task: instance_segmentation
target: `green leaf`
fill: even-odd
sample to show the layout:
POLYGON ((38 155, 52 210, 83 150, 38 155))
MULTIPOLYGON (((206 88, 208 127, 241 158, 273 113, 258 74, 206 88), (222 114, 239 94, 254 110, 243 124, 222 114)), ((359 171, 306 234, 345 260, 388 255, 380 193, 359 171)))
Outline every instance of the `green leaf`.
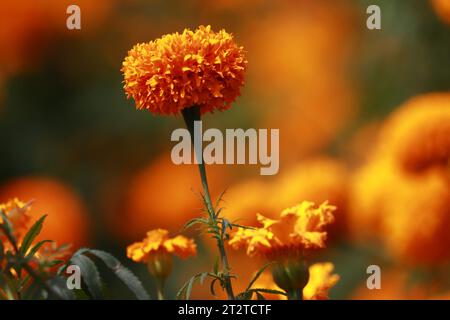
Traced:
POLYGON ((47 216, 48 215, 43 215, 39 220, 34 223, 25 236, 22 242, 21 246, 19 250, 22 255, 24 256, 28 250, 34 240, 40 232, 42 228, 44 221, 47 216))
POLYGON ((47 298, 48 299, 52 299, 61 298, 65 300, 75 300, 76 298, 75 292, 67 288, 67 281, 64 277, 58 276, 49 280, 48 283, 58 295, 60 297, 54 297, 50 294, 47 298))
POLYGON ((253 285, 261 275, 267 268, 273 264, 274 264, 274 262, 270 262, 266 264, 261 268, 257 271, 257 272, 253 277, 246 289, 245 291, 246 291, 250 290, 253 285))
POLYGON ((216 274, 218 274, 219 266, 219 256, 216 256, 215 261, 213 266, 213 270, 214 274, 218 275, 216 274))
POLYGON ((194 276, 189 280, 188 285, 186 289, 186 293, 185 296, 186 300, 189 300, 190 296, 192 291, 193 285, 197 277, 198 276, 194 276))
POLYGON ((150 298, 139 279, 128 269, 123 266, 115 257, 108 253, 100 250, 93 250, 87 250, 87 252, 95 256, 103 261, 115 274, 135 295, 139 300, 149 300, 150 298))
POLYGON ((258 291, 256 293, 258 301, 259 300, 266 300, 264 296, 258 291))
POLYGON ((254 288, 256 289, 251 289, 246 292, 259 292, 272 294, 276 294, 280 295, 287 296, 286 292, 278 290, 269 289, 261 288, 254 288))
POLYGON ((197 224, 208 224, 208 220, 203 218, 194 218, 189 221, 183 226, 183 230, 189 229, 191 227, 197 224))
POLYGON ((216 296, 215 289, 214 290, 215 283, 220 279, 216 278, 215 279, 211 281, 210 287, 210 291, 213 296, 216 296))
POLYGON ((221 193, 218 198, 216 202, 215 208, 217 208, 218 207, 220 203, 223 199, 224 196, 227 191, 227 188, 225 188, 221 193))
POLYGON ((202 286, 205 280, 208 275, 208 272, 205 272, 201 274, 200 279, 199 281, 202 286))
POLYGON ((237 299, 240 300, 251 300, 253 295, 253 292, 251 291, 245 291, 243 292, 239 294, 238 293, 237 299))
POLYGON ((71 258, 71 262, 79 267, 81 271, 82 279, 86 285, 93 299, 102 299, 101 284, 101 280, 99 272, 95 264, 91 259, 84 255, 77 255, 71 258))
POLYGON ((51 243, 55 241, 49 240, 41 240, 43 241, 39 241, 36 245, 34 245, 27 255, 25 259, 28 260, 30 260, 42 246, 46 243, 51 243))
POLYGON ((2 219, 2 223, 0 225, 0 229, 2 229, 5 234, 5 235, 12 244, 16 244, 16 240, 13 234, 12 227, 12 226, 8 218, 2 209, 1 211, 0 209, 0 215, 2 219))

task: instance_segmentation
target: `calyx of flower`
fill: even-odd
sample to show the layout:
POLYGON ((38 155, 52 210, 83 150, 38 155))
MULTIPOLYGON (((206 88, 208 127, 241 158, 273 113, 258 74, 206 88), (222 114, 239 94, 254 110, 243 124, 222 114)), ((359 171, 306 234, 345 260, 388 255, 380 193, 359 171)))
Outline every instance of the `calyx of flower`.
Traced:
POLYGON ((291 259, 280 262, 277 262, 272 268, 272 276, 275 283, 282 289, 286 291, 290 299, 302 299, 302 291, 308 282, 309 278, 309 274, 308 267, 304 260, 298 259, 291 259))
POLYGON ((167 252, 162 251, 150 255, 147 262, 147 265, 149 273, 158 280, 165 280, 170 274, 172 270, 173 262, 173 258, 171 254, 167 252))

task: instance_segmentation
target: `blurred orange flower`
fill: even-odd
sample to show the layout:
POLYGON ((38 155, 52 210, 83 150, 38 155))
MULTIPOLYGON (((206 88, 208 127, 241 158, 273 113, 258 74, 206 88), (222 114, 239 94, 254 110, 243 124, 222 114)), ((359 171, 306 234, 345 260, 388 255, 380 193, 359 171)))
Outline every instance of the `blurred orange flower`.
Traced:
POLYGON ((193 240, 180 235, 173 238, 169 238, 167 230, 161 229, 157 229, 147 232, 146 238, 141 242, 137 242, 127 247, 127 257, 136 262, 142 262, 146 263, 151 256, 160 253, 168 253, 176 255, 182 258, 186 258, 190 256, 194 256, 196 253, 196 246, 193 240))
POLYGON ((450 158, 450 93, 434 93, 418 96, 409 100, 396 111, 385 124, 379 137, 381 153, 384 153, 395 159, 403 169, 411 172, 425 169, 431 166, 447 166, 450 158))
POLYGON ((74 249, 87 244, 87 233, 88 223, 86 214, 86 210, 81 200, 72 188, 54 179, 41 177, 28 177, 24 178, 19 178, 6 183, 0 187, 0 201, 11 198, 16 196, 22 199, 27 199, 34 200, 33 204, 29 212, 32 220, 38 220, 42 215, 48 214, 41 232, 38 236, 36 240, 53 240, 60 244, 64 244, 68 243, 73 244, 74 249))
POLYGON ((338 282, 340 278, 338 274, 333 274, 334 266, 333 264, 328 262, 329 263, 318 263, 314 264, 309 267, 309 280, 307 284, 303 290, 303 298, 306 300, 327 300, 329 297, 329 290, 338 282))
POLYGON ((431 0, 433 7, 437 14, 442 20, 448 24, 450 24, 450 2, 447 0, 431 0))
POLYGON ((415 97, 404 104, 387 120, 381 129, 378 142, 367 164, 358 170, 354 176, 351 190, 349 224, 353 234, 359 239, 372 235, 382 241, 394 258, 404 263, 416 265, 433 265, 443 263, 450 259, 450 253, 446 245, 450 242, 450 236, 447 231, 450 225, 450 178, 448 174, 448 167, 450 156, 450 93, 435 93, 415 97))
POLYGON ((353 83, 347 71, 351 64, 351 49, 357 41, 352 41, 357 30, 352 7, 341 1, 327 1, 305 0, 303 1, 284 1, 264 12, 264 19, 260 16, 249 24, 247 33, 243 33, 245 46, 248 50, 252 68, 248 70, 249 88, 259 100, 254 105, 264 127, 273 127, 276 123, 284 134, 280 138, 280 147, 281 161, 285 163, 294 162, 302 156, 309 155, 322 149, 329 144, 353 117, 356 107, 356 96, 353 83))
POLYGON ((288 206, 306 199, 316 203, 321 203, 327 200, 338 208, 334 213, 336 222, 330 227, 330 232, 336 234, 342 231, 345 226, 348 197, 349 175, 344 164, 338 160, 324 156, 319 156, 297 162, 294 166, 290 166, 282 170, 277 179, 267 182, 262 179, 257 178, 250 180, 245 180, 228 188, 224 196, 224 211, 228 219, 243 224, 253 225, 257 220, 254 213, 258 212, 269 218, 276 218, 276 213, 281 211, 288 206))
POLYGON ((281 213, 279 220, 272 220, 258 214, 257 219, 264 227, 256 228, 240 228, 232 236, 229 243, 233 248, 238 249, 242 247, 246 247, 248 256, 253 256, 256 254, 264 256, 271 260, 293 256, 307 249, 324 248, 327 234, 323 227, 335 221, 332 212, 337 208, 325 202, 318 207, 314 209, 314 203, 305 201, 294 207, 286 209, 281 213))
MULTIPOLYGON (((5 203, 0 203, 0 211, 5 214, 11 224, 13 234, 20 243, 21 239, 20 239, 26 230, 28 226, 31 219, 29 214, 30 206, 16 198, 15 198, 5 203)), ((0 229, 0 241, 7 242, 5 236, 0 229)), ((0 215, 0 224, 5 223, 0 215)))
MULTIPOLYGON (((177 231, 189 220, 198 216, 201 211, 201 199, 199 193, 201 186, 196 169, 193 165, 174 165, 170 158, 170 153, 164 153, 154 160, 147 166, 137 172, 133 175, 125 188, 120 187, 121 192, 125 191, 123 203, 118 205, 113 215, 110 210, 105 218, 109 222, 114 233, 127 240, 133 240, 136 234, 144 234, 148 229, 163 228, 173 232, 177 231), (127 220, 126 226, 121 222, 127 220)), ((211 185, 212 196, 217 195, 225 189, 228 178, 220 166, 209 166, 208 170, 209 178, 216 182, 211 185)))
MULTIPOLYGON (((329 299, 329 290, 336 285, 340 278, 339 275, 333 273, 334 265, 328 262, 329 263, 315 263, 309 267, 309 279, 306 285, 303 289, 303 300, 325 300, 329 299)), ((269 272, 264 272, 253 285, 253 288, 262 288, 283 291, 282 289, 277 286, 269 272)), ((277 300, 285 300, 288 298, 282 295, 268 294, 264 293, 263 295, 266 299, 277 300)))
POLYGON ((244 56, 243 48, 236 45, 232 36, 223 30, 216 33, 212 31, 210 26, 201 26, 194 31, 186 29, 181 34, 177 33, 166 35, 154 41, 135 45, 129 52, 123 63, 122 70, 124 77, 124 88, 128 98, 133 97, 138 109, 146 109, 154 113, 167 115, 177 114, 182 110, 196 105, 200 106, 202 113, 227 109, 240 93, 240 88, 244 82, 244 75, 247 63, 244 56))
POLYGON ((26 68, 33 67, 35 61, 48 49, 50 42, 56 40, 58 36, 65 33, 68 34, 73 31, 67 29, 66 22, 66 10, 69 5, 76 4, 82 9, 82 33, 75 33, 80 35, 84 35, 88 34, 99 26, 111 12, 116 0, 77 0, 76 2, 69 0, 21 0, 19 1, 3 1, 0 12, 0 21, 2 21, 2 28, 0 28, 0 77, 8 76, 21 71, 26 68))

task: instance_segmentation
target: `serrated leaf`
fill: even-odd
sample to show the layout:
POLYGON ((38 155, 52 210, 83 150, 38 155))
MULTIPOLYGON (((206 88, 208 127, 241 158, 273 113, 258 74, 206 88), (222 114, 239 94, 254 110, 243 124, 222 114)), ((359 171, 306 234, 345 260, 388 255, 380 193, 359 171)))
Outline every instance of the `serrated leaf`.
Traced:
POLYGON ((47 215, 44 215, 34 223, 25 236, 23 240, 19 250, 22 255, 24 256, 28 250, 35 238, 38 236, 42 229, 43 224, 47 215))
POLYGON ((257 272, 253 277, 246 289, 246 291, 250 290, 253 285, 261 275, 267 268, 273 264, 273 262, 270 262, 266 264, 261 268, 257 271, 257 272))
MULTIPOLYGON (((76 299, 75 293, 71 290, 70 291, 67 287, 66 279, 62 277, 58 276, 49 280, 48 283, 53 289, 54 291, 58 293, 59 297, 57 297, 66 300, 72 300, 76 299)), ((49 295, 48 299, 53 299, 58 298, 49 295)))
POLYGON ((139 300, 149 300, 150 298, 139 279, 128 269, 121 264, 115 257, 108 253, 100 250, 96 250, 92 249, 87 251, 103 261, 115 274, 135 295, 139 300))
POLYGON ((101 286, 101 278, 98 270, 95 264, 91 259, 84 255, 79 255, 72 257, 71 262, 76 265, 80 268, 83 282, 85 283, 93 299, 102 299, 101 286))

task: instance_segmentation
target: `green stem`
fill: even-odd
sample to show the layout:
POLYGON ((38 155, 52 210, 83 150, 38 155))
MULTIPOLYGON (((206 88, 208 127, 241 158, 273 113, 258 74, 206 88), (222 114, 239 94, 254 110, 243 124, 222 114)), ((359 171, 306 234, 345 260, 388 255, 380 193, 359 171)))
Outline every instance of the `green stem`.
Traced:
POLYGON ((296 290, 291 290, 287 292, 288 298, 288 300, 303 300, 303 296, 301 288, 296 290))
MULTIPOLYGON (((184 120, 191 136, 191 141, 194 147, 194 151, 199 164, 198 164, 202 185, 204 192, 204 198, 207 208, 210 220, 213 222, 214 228, 217 234, 221 234, 216 215, 211 199, 207 179, 206 171, 203 159, 202 146, 196 146, 194 138, 194 122, 201 120, 200 107, 198 106, 193 106, 193 107, 184 109, 182 112, 184 120)), ((223 238, 218 236, 217 240, 217 244, 219 251, 223 268, 224 278, 224 284, 228 297, 228 299, 233 300, 235 299, 229 274, 230 268, 225 248, 223 238)))
POLYGON ((164 280, 157 280, 157 296, 158 300, 164 300, 164 280))

